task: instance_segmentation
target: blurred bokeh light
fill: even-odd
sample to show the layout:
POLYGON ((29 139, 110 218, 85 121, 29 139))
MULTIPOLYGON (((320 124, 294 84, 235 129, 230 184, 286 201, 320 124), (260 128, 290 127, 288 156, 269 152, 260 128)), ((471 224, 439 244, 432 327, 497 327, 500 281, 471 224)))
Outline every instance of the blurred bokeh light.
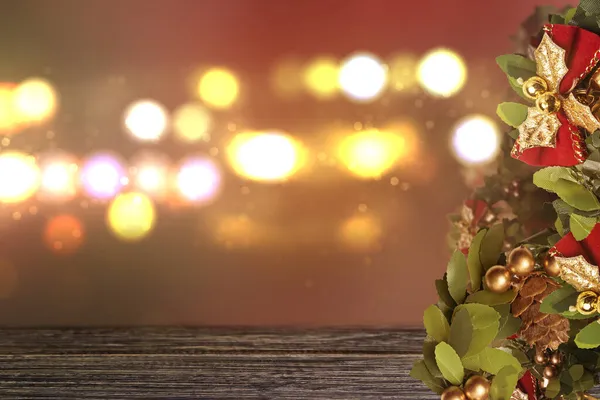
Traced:
POLYGON ((242 177, 253 180, 268 182, 282 181, 291 177, 302 167, 304 158, 304 148, 298 141, 283 133, 274 132, 266 133, 244 133, 236 135, 227 148, 227 154, 229 162, 234 171, 242 177))
POLYGON ((84 230, 82 222, 75 216, 68 214, 64 214, 53 217, 47 221, 44 231, 44 243, 51 251, 57 254, 66 255, 71 254, 78 250, 84 241, 84 230))
POLYGON ((458 122, 454 130, 452 138, 452 148, 457 159, 465 165, 480 164, 493 161, 500 151, 500 137, 499 128, 493 120, 483 115, 473 115, 465 118, 458 122))
POLYGON ((103 200, 109 199, 120 193, 124 186, 128 184, 128 179, 125 167, 118 157, 109 153, 98 152, 89 157, 83 164, 80 177, 83 188, 90 197, 103 200))
POLYGON ((339 233, 343 245, 351 250, 362 251, 369 251, 376 250, 383 232, 380 220, 375 216, 368 214, 359 214, 349 218, 342 223, 339 233))
POLYGON ((21 122, 14 100, 14 89, 16 85, 8 83, 0 83, 0 134, 6 134, 11 133, 19 127, 21 122))
POLYGON ((333 57, 322 56, 314 59, 306 67, 303 75, 305 87, 307 91, 317 98, 325 100, 335 97, 339 89, 339 62, 333 57))
POLYGON ((58 96, 53 86, 48 81, 38 78, 31 78, 20 83, 15 89, 13 95, 14 106, 19 115, 20 119, 29 123, 33 123, 42 122, 49 119, 54 116, 58 106, 58 96))
POLYGON ((115 236, 124 241, 137 241, 142 239, 150 233, 155 225, 156 213, 154 204, 150 198, 142 193, 130 192, 117 195, 108 208, 106 217, 108 226, 115 236))
POLYGON ((390 86, 395 92, 409 93, 413 93, 418 87, 417 70, 419 61, 417 57, 411 54, 399 54, 401 55, 394 56, 389 63, 390 86))
POLYGON ((421 85, 429 94, 439 97, 449 97, 459 92, 463 87, 467 78, 467 68, 465 63, 460 55, 448 49, 435 49, 424 55, 419 64, 418 69, 418 78, 421 85))
POLYGON ((180 197, 187 202, 195 204, 204 204, 213 200, 219 193, 221 185, 221 172, 219 168, 212 159, 206 157, 199 156, 195 157, 189 157, 181 162, 175 176, 175 185, 180 197))
POLYGON ((225 109, 231 107, 237 99, 239 94, 239 85, 238 78, 232 72, 225 69, 218 68, 214 68, 205 72, 201 77, 198 84, 198 94, 205 104, 212 108, 221 109, 225 109))
POLYGON ((283 98, 290 99, 296 97, 301 93, 303 84, 302 77, 302 62, 298 59, 294 57, 287 57, 287 58, 280 60, 273 69, 270 76, 270 81, 271 87, 275 94, 283 98))
POLYGON ((177 138, 183 142, 190 143, 201 141, 210 141, 210 130, 212 126, 212 120, 211 115, 207 109, 200 104, 194 103, 187 103, 177 108, 173 114, 173 129, 177 138))
POLYGON ((239 215, 230 215, 222 216, 217 220, 214 237, 217 243, 229 249, 233 249, 246 248, 257 245, 261 234, 261 228, 249 216, 245 214, 239 215))
POLYGON ((164 106, 152 100, 140 100, 129 106, 125 112, 124 121, 125 126, 129 133, 135 138, 142 141, 147 141, 154 142, 160 140, 165 133, 169 123, 169 119, 168 113, 164 106))
POLYGON ((134 189, 147 195, 154 199, 162 199, 167 195, 169 188, 169 172, 171 167, 168 157, 161 154, 146 152, 135 155, 130 162, 130 182, 134 189))
POLYGON ((15 152, 0 153, 0 202, 5 203, 18 203, 28 199, 37 191, 40 183, 40 172, 35 160, 32 156, 23 153, 15 152))
POLYGON ((41 181, 38 196, 41 200, 65 201, 74 197, 77 192, 77 176, 79 167, 75 158, 67 154, 60 153, 56 154, 52 154, 41 155, 39 162, 41 173, 41 181))
POLYGON ((352 100, 359 102, 368 102, 377 98, 384 90, 388 81, 388 73, 387 66, 382 63, 376 56, 366 53, 358 53, 349 57, 341 63, 339 74, 339 84, 344 94, 352 100))

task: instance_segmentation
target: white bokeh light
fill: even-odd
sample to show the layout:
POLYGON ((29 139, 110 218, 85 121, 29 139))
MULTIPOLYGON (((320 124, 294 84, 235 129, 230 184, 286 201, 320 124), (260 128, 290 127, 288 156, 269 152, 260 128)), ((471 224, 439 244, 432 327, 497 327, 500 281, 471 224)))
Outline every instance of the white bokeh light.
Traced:
POLYGON ((453 51, 446 49, 435 49, 426 54, 420 62, 417 71, 418 80, 423 89, 433 96, 440 97, 449 97, 457 93, 461 90, 465 83, 467 75, 467 68, 461 56, 453 51))
POLYGON ((457 124, 452 137, 452 148, 457 159, 462 163, 466 165, 481 164, 493 161, 500 151, 500 143, 499 130, 495 122, 491 119, 485 116, 479 115, 475 115, 464 118, 457 124))
POLYGON ((382 93, 386 86, 388 79, 388 75, 387 66, 375 56, 367 53, 360 53, 351 56, 342 62, 339 74, 339 84, 343 93, 352 100, 363 102, 372 101, 382 93))
POLYGON ((133 103, 126 111, 124 122, 125 126, 131 135, 138 140, 147 141, 156 141, 160 140, 166 131, 169 118, 166 109, 160 104, 151 100, 144 100, 133 103))
POLYGON ((77 191, 77 177, 78 167, 76 159, 68 154, 58 154, 43 155, 40 161, 41 177, 41 182, 39 190, 39 196, 45 200, 67 200, 73 197, 77 191))

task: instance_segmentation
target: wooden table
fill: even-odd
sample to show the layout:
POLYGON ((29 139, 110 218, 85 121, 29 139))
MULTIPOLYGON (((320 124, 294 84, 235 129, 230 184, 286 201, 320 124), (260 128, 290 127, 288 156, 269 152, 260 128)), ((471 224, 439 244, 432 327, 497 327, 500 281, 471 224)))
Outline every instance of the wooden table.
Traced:
POLYGON ((440 399, 417 382, 412 380, 408 374, 414 360, 420 356, 423 332, 412 330, 311 330, 172 328, 124 328, 120 329, 13 329, 0 331, 0 399, 240 399, 244 398, 263 399, 440 399))

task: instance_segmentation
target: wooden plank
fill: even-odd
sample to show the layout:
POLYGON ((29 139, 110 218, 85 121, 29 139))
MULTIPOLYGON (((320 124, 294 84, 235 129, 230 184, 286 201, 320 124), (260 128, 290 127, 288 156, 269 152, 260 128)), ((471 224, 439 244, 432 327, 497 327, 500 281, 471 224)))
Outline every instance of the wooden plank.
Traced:
POLYGON ((245 399, 439 399, 407 375, 413 362, 420 355, 424 332, 413 330, 264 330, 161 328, 141 328, 137 329, 13 329, 0 331, 0 399, 245 399))

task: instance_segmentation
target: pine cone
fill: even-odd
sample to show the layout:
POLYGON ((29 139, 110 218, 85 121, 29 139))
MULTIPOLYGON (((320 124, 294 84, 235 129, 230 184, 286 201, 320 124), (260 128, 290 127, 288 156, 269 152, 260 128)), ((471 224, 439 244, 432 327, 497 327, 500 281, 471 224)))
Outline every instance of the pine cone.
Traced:
POLYGON ((553 314, 547 314, 540 312, 540 305, 542 300, 552 292, 561 286, 550 278, 541 275, 533 274, 526 278, 520 287, 519 292, 511 306, 512 314, 522 320, 522 326, 518 333, 529 345, 537 347, 538 351, 543 351, 547 349, 556 350, 561 343, 566 343, 569 339, 569 320, 559 315, 553 314))

